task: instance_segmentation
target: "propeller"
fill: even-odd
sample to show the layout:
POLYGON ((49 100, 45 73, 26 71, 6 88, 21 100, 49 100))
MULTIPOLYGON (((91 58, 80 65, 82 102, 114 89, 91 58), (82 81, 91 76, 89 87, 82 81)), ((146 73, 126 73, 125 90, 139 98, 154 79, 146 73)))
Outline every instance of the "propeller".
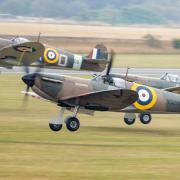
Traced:
POLYGON ((109 62, 107 68, 106 74, 107 75, 103 76, 104 83, 110 83, 108 84, 112 83, 113 80, 112 79, 109 74, 110 74, 114 60, 114 56, 115 54, 113 49, 111 49, 109 56, 109 62))
POLYGON ((109 57, 109 63, 107 69, 106 76, 109 76, 110 72, 112 68, 112 65, 114 61, 114 52, 111 48, 111 51, 109 57))
POLYGON ((40 42, 41 34, 43 33, 39 32, 37 40, 37 42, 40 42))
MULTIPOLYGON (((25 80, 26 82, 25 77, 30 74, 30 72, 29 63, 27 59, 22 62, 23 66, 23 70, 25 75, 22 77, 22 79, 25 83, 25 80)), ((27 92, 28 93, 30 89, 30 86, 26 83, 27 86, 26 87, 23 100, 22 106, 25 107, 27 106, 28 98, 27 92)))
POLYGON ((40 66, 37 66, 33 72, 30 71, 30 61, 27 59, 23 59, 22 63, 23 67, 24 74, 25 74, 22 78, 23 81, 26 85, 26 87, 24 91, 23 90, 24 95, 23 102, 23 107, 26 107, 27 106, 28 98, 28 94, 30 90, 30 87, 34 87, 33 86, 35 82, 35 78, 37 73, 41 72, 41 70, 42 70, 40 66))

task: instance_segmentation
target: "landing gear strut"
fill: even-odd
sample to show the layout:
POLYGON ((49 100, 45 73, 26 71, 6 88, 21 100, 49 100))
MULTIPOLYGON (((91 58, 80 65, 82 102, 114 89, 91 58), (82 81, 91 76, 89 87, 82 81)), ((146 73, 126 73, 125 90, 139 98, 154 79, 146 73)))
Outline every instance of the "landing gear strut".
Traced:
POLYGON ((141 123, 145 124, 149 124, 151 122, 152 118, 151 114, 149 113, 141 113, 139 116, 141 123))
POLYGON ((80 126, 80 123, 78 119, 77 120, 77 115, 79 107, 77 105, 74 110, 74 113, 72 117, 68 117, 65 121, 67 129, 70 131, 74 132, 78 130, 80 126))

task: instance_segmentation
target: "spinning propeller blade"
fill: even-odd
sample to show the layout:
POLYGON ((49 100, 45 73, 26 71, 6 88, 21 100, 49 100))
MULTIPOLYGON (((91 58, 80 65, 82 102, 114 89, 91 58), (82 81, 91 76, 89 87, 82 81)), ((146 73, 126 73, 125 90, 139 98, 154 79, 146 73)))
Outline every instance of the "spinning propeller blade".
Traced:
POLYGON ((31 87, 34 85, 35 81, 35 74, 41 72, 42 70, 38 65, 36 69, 35 67, 35 69, 31 74, 30 71, 30 65, 28 60, 25 60, 21 63, 23 63, 23 69, 25 74, 22 78, 22 79, 27 86, 26 87, 25 91, 26 93, 24 93, 23 106, 26 107, 27 105, 28 99, 29 99, 27 94, 28 94, 29 90, 30 92, 30 87, 31 87))
POLYGON ((111 51, 109 57, 109 63, 107 69, 106 75, 109 76, 110 72, 112 68, 112 65, 114 61, 114 52, 111 48, 111 51))
POLYGON ((111 71, 114 60, 114 52, 111 48, 111 51, 109 55, 109 63, 107 69, 106 74, 104 77, 103 75, 104 83, 109 83, 109 85, 112 81, 112 79, 109 75, 111 71))

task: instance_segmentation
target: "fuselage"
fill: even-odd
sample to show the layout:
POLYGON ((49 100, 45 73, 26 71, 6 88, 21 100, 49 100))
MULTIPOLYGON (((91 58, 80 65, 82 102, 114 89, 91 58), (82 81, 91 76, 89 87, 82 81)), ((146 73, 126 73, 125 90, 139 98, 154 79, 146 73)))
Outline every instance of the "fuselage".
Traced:
POLYGON ((104 70, 108 61, 102 63, 101 64, 99 59, 88 59, 88 57, 84 56, 83 56, 66 51, 63 50, 58 48, 47 48, 49 47, 45 48, 44 55, 39 59, 39 63, 49 68, 69 69, 78 70, 83 70, 94 71, 99 72, 104 70))
POLYGON ((119 109, 117 108, 112 111, 119 112, 132 112, 136 113, 143 112, 147 112, 163 114, 170 113, 180 113, 180 95, 154 88, 130 82, 125 82, 122 78, 120 82, 113 82, 116 84, 109 85, 108 83, 104 83, 103 78, 100 76, 96 78, 92 79, 87 79, 64 76, 41 74, 36 74, 34 85, 32 87, 33 91, 42 97, 58 104, 63 99, 73 97, 77 97, 80 95, 106 90, 121 89, 129 89, 137 92, 139 96, 138 101, 128 107, 124 109, 119 109))

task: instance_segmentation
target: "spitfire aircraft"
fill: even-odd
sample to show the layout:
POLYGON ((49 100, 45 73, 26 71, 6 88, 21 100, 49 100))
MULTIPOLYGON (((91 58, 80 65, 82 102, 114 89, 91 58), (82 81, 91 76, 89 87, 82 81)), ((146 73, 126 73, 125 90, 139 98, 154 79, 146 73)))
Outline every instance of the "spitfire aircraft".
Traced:
POLYGON ((114 74, 110 74, 110 77, 113 78, 120 78, 126 80, 130 82, 133 82, 149 86, 154 87, 159 89, 163 89, 176 87, 180 87, 180 76, 172 74, 170 74, 166 73, 166 74, 159 78, 151 77, 140 76, 134 75, 130 75, 114 74))
POLYGON ((88 56, 83 56, 66 51, 56 48, 50 48, 46 47, 43 55, 39 60, 37 64, 44 66, 48 68, 61 68, 65 69, 69 68, 75 70, 83 70, 94 71, 99 72, 104 70, 105 69, 108 62, 108 55, 107 48, 102 44, 100 44, 95 46, 88 56))
POLYGON ((107 49, 104 45, 100 44, 95 46, 88 56, 83 56, 59 49, 57 48, 45 47, 42 43, 38 42, 32 42, 27 39, 21 37, 17 37, 10 40, 0 38, 0 66, 8 68, 12 68, 14 66, 37 66, 49 68, 63 69, 70 68, 68 69, 81 70, 86 70, 100 72, 98 71, 103 71, 105 69, 108 62, 107 60, 108 56, 107 49))
POLYGON ((45 99, 50 101, 58 105, 61 109, 58 119, 50 121, 49 125, 52 131, 58 131, 62 129, 63 123, 63 116, 64 110, 73 110, 73 116, 69 117, 64 121, 68 130, 72 131, 76 131, 80 128, 80 123, 77 117, 77 114, 80 113, 92 114, 96 111, 100 111, 125 112, 124 120, 129 126, 135 123, 136 117, 136 113, 139 114, 140 121, 144 124, 149 124, 152 118, 151 113, 161 114, 176 113, 180 113, 180 96, 178 93, 180 92, 180 88, 176 88, 175 92, 172 88, 162 90, 132 82, 126 81, 121 78, 111 77, 110 74, 113 58, 113 52, 105 75, 100 75, 92 79, 87 79, 71 77, 60 75, 56 75, 41 73, 40 72, 36 73, 28 74, 22 77, 23 82, 27 85, 27 89, 23 92, 26 96, 30 96, 35 97, 41 99, 45 99), (34 92, 29 92, 30 87, 34 92))

